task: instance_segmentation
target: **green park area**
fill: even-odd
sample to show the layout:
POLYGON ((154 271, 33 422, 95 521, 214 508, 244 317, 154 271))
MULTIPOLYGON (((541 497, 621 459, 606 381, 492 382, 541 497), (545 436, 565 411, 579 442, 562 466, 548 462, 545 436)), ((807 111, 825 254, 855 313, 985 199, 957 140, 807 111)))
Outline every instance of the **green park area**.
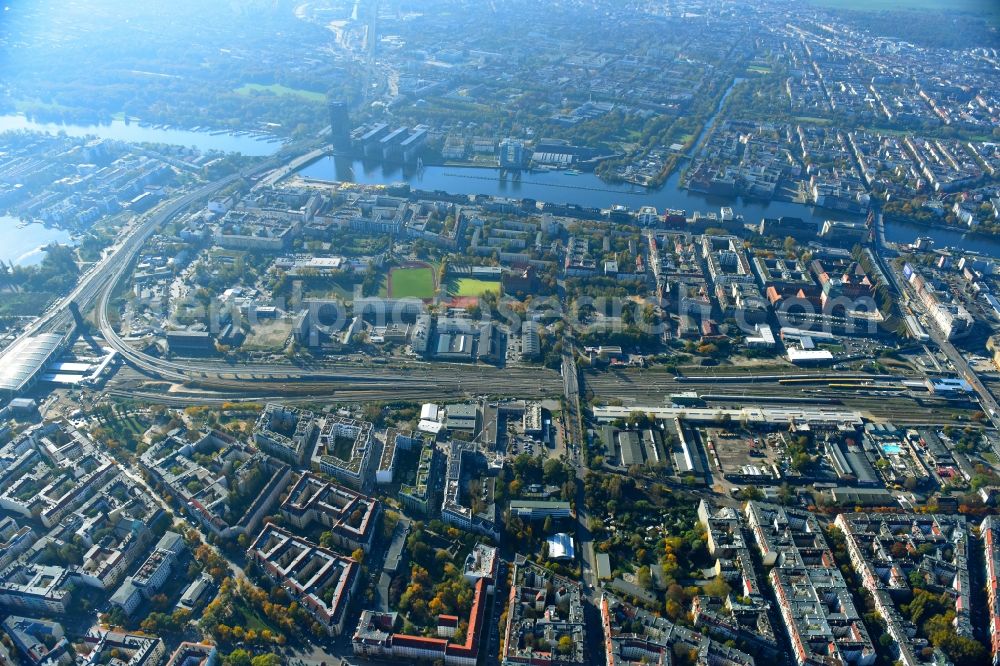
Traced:
POLYGON ((496 281, 481 280, 473 278, 453 278, 448 283, 447 293, 451 296, 456 297, 480 297, 489 292, 500 294, 500 283, 496 281))
POLYGON ((268 93, 277 96, 295 96, 312 101, 321 102, 325 101, 326 95, 322 93, 301 89, 293 88, 278 84, 272 84, 268 85, 253 83, 248 83, 236 88, 234 92, 241 95, 250 95, 254 93, 268 93))
POLYGON ((435 293, 433 269, 428 266, 423 267, 395 268, 390 271, 388 279, 388 288, 389 296, 393 298, 409 298, 430 299, 434 297, 435 293))

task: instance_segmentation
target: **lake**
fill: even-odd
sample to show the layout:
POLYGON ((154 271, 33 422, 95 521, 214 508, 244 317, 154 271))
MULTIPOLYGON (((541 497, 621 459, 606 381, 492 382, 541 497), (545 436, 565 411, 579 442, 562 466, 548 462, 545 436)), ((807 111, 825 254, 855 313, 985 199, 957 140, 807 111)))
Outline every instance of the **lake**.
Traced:
POLYGON ((159 143, 184 146, 192 146, 203 152, 211 151, 238 152, 248 156, 271 156, 280 149, 282 143, 265 137, 229 133, 213 134, 207 132, 178 129, 161 129, 140 126, 135 122, 126 123, 120 120, 113 120, 109 124, 77 125, 35 122, 22 115, 0 115, 0 132, 18 130, 53 133, 63 132, 70 136, 91 136, 133 143, 159 143))
POLYGON ((46 254, 42 248, 51 243, 72 244, 72 238, 69 232, 53 228, 49 228, 37 223, 30 224, 22 228, 17 227, 22 223, 19 219, 8 216, 0 216, 0 260, 24 266, 39 264, 46 254))

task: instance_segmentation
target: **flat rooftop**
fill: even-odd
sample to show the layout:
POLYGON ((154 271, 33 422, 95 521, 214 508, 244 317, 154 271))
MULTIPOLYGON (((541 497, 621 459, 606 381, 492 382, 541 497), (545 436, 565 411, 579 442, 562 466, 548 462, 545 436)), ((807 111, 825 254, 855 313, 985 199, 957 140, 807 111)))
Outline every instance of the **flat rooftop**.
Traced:
POLYGON ((29 337, 19 340, 5 350, 0 355, 0 393, 5 392, 15 393, 24 390, 32 381, 49 363, 62 344, 64 338, 57 334, 49 333, 29 337))

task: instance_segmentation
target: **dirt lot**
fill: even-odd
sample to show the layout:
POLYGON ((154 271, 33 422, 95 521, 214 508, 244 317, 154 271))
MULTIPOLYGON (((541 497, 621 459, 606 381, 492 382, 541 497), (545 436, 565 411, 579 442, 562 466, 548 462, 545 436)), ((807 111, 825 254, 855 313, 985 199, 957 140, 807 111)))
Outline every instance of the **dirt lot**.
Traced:
MULTIPOLYGON (((755 433, 744 429, 736 424, 728 428, 710 427, 701 430, 702 440, 706 446, 711 441, 721 467, 722 474, 737 474, 749 466, 755 466, 770 475, 770 465, 779 461, 779 453, 776 448, 767 443, 767 436, 762 433, 755 433)), ((709 452, 711 470, 715 473, 719 471, 714 459, 709 452)))
POLYGON ((281 319, 267 322, 260 322, 254 326, 242 346, 242 350, 255 350, 278 351, 283 349, 288 338, 291 333, 292 325, 291 321, 281 319))

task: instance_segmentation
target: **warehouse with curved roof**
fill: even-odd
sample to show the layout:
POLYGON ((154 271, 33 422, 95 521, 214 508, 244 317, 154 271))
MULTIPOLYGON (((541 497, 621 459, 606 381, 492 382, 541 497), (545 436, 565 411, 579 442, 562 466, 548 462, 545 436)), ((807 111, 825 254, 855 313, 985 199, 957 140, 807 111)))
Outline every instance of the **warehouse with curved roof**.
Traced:
POLYGON ((19 340, 0 353, 0 396, 12 397, 32 387, 49 364, 62 349, 64 337, 58 334, 48 333, 33 336, 19 340))

